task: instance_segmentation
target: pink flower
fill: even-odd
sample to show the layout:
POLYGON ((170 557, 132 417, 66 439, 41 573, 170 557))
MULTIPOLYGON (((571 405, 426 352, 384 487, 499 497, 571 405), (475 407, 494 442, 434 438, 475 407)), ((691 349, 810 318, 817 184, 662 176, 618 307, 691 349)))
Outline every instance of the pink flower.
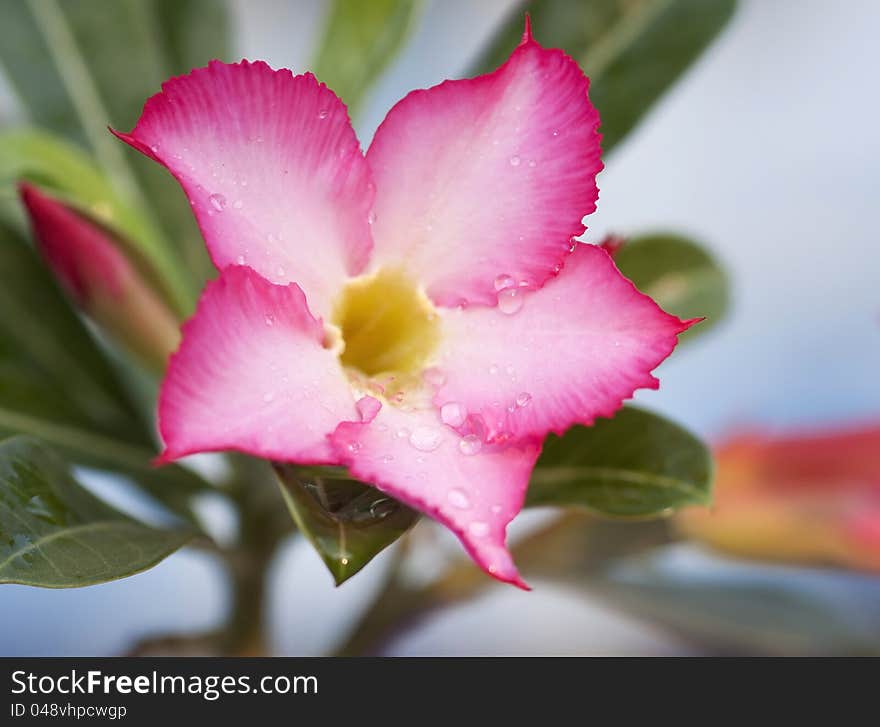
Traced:
POLYGON ((637 388, 659 385, 650 372, 669 354, 688 323, 666 314, 621 276, 604 249, 572 242, 585 229, 581 219, 595 209, 600 156, 597 113, 588 100, 588 79, 565 53, 540 48, 528 30, 506 64, 492 74, 412 92, 390 111, 364 156, 341 101, 310 74, 296 76, 260 62, 215 63, 169 82, 149 101, 133 132, 117 136, 168 168, 186 190, 220 276, 207 287, 164 380, 159 407, 165 462, 199 451, 238 450, 269 459, 303 464, 347 466, 352 474, 450 527, 480 566, 500 580, 524 586, 505 545, 505 529, 519 510, 545 434, 613 414, 637 388))

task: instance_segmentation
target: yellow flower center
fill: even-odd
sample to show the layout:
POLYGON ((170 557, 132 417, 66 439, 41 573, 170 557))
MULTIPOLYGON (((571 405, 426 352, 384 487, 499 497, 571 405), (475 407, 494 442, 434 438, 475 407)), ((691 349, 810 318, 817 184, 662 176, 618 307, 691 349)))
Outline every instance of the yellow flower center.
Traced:
POLYGON ((374 274, 355 279, 347 284, 335 305, 332 320, 341 332, 343 347, 340 359, 343 365, 369 377, 388 373, 405 376, 418 373, 425 365, 439 342, 439 321, 434 307, 425 295, 401 270, 383 269, 374 274))

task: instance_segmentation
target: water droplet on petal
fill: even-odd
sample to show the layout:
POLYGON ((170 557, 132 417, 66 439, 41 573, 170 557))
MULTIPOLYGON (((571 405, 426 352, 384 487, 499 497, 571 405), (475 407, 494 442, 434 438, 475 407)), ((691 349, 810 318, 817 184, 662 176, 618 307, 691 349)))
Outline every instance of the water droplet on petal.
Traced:
POLYGON ((499 371, 499 367, 494 364, 489 367, 488 372, 491 375, 497 375, 499 371))
POLYGON ((329 115, 329 111, 325 109, 321 109, 318 114, 318 118, 324 120, 322 119, 326 119, 329 115))
POLYGON ((454 507, 464 510, 470 508, 471 504, 470 500, 465 492, 460 489, 456 488, 449 491, 447 498, 450 504, 454 507))
POLYGON ((446 377, 442 370, 436 367, 429 367, 423 373, 423 378, 425 382, 434 387, 438 388, 446 382, 446 377))
POLYGON ((536 160, 533 159, 528 162, 528 166, 531 168, 532 168, 536 167, 537 163, 536 160))
POLYGON ((532 396, 527 392, 522 392, 518 394, 515 401, 517 406, 522 408, 528 406, 532 399, 532 396))
POLYGON ((502 505, 496 504, 491 506, 491 510, 493 514, 497 514, 501 513, 502 509, 502 505))
POLYGON ((510 165, 515 167, 520 165, 521 161, 520 157, 517 155, 513 155, 515 156, 510 157, 509 161, 510 165))
POLYGON ((361 443, 355 440, 348 443, 347 448, 348 451, 354 454, 360 451, 362 447, 361 443))
POLYGON ((382 457, 382 461, 387 464, 388 463, 392 462, 395 458, 391 455, 385 455, 382 457))
POLYGON ((474 521, 469 524, 468 529, 471 535, 475 537, 485 537, 489 532, 489 527, 487 523, 480 521, 474 521))
POLYGON ((278 276, 283 278, 285 275, 285 268, 282 266, 278 266, 277 271, 276 271, 278 276))
POLYGON ((209 201, 213 208, 218 212, 223 210, 226 206, 227 202, 225 196, 218 193, 209 195, 209 201))
POLYGON ((462 425, 466 418, 466 409, 460 404, 456 402, 448 402, 441 407, 440 414, 442 422, 452 427, 458 427, 462 425))
POLYGON ((263 397, 263 401, 267 403, 272 401, 275 397, 275 396, 274 392, 266 392, 263 397))
POLYGON ((238 255, 236 259, 236 264, 239 265, 244 265, 246 261, 245 256, 243 255, 238 255))
POLYGON ((240 200, 236 200, 232 205, 234 209, 242 209, 244 203, 240 200))
POLYGON ((367 218, 368 224, 372 225, 375 223, 376 219, 376 214, 374 211, 370 211, 367 218))
POLYGON ((396 436, 401 439, 410 437, 410 432, 409 430, 405 428, 401 428, 396 432, 396 436))
POLYGON ((464 437, 459 441, 459 449, 462 454, 469 456, 477 454, 482 449, 482 443, 479 437, 472 434, 464 437))
POLYGON ((501 274, 495 278, 494 285, 495 290, 498 291, 504 290, 506 288, 514 286, 515 282, 514 278, 507 274, 501 274))
POLYGON ((272 326, 274 323, 274 316, 270 315, 266 315, 264 321, 265 319, 265 324, 268 326, 272 326))
POLYGON ((418 426, 412 433, 409 438, 410 444, 419 451, 428 452, 436 450, 440 446, 442 439, 442 435, 441 431, 434 427, 422 426, 418 426))
POLYGON ((512 315, 518 312, 523 307, 523 295, 521 290, 517 288, 506 288, 498 293, 498 307, 501 312, 507 315, 512 315))

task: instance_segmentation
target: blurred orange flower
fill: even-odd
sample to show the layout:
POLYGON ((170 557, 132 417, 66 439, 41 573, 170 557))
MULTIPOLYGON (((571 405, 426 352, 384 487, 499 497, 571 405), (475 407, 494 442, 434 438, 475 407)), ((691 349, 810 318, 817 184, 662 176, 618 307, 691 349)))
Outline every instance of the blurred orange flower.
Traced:
POLYGON ((829 564, 880 572, 880 424, 844 431, 778 436, 742 435, 731 438, 716 449, 717 470, 714 505, 710 508, 689 508, 679 513, 675 522, 682 533, 720 549, 753 558, 829 564))

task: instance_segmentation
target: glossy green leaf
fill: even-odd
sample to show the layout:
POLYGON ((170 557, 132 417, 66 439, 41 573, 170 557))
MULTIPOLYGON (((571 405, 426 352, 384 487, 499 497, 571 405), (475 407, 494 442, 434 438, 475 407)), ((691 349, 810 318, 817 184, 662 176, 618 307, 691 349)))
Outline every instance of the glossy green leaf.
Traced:
POLYGON ((673 509, 690 504, 708 504, 711 492, 712 460, 707 448, 686 430, 654 414, 632 407, 625 407, 611 419, 600 419, 591 427, 575 426, 561 437, 550 435, 547 439, 531 480, 527 495, 527 506, 584 507, 596 513, 613 517, 636 518, 666 515, 673 509))
POLYGON ((613 607, 680 634, 703 649, 727 654, 778 655, 880 655, 880 580, 875 576, 842 570, 773 565, 711 556, 693 547, 679 544, 610 563, 590 586, 592 592, 606 600, 613 607))
POLYGON ((728 280, 718 263, 702 248, 687 238, 670 234, 656 234, 632 238, 614 256, 615 262, 623 274, 635 283, 640 290, 653 298, 664 310, 683 319, 706 318, 683 335, 683 339, 703 334, 721 320, 728 306, 730 294, 728 280))
POLYGON ((181 512, 189 495, 207 486, 199 477, 176 465, 155 470, 149 466, 156 449, 152 433, 152 422, 143 418, 113 366, 89 334, 31 248, 20 237, 0 226, 0 434, 24 433, 37 436, 62 450, 67 456, 80 463, 114 470, 130 475, 155 496, 181 512))
POLYGON ((47 188, 95 218, 116 234, 121 244, 128 247, 131 260, 153 281, 175 309, 184 315, 193 304, 192 289, 173 256, 168 256, 162 236, 149 218, 121 198, 110 181, 82 150, 58 137, 36 130, 18 129, 0 134, 0 194, 11 197, 16 194, 16 184, 22 180, 28 180, 47 188))
POLYGON ((736 5, 736 0, 533 0, 519 4, 472 69, 473 75, 493 70, 504 62, 521 38, 525 11, 530 14, 535 37, 543 46, 562 48, 576 60, 591 79, 590 97, 600 113, 604 153, 608 152, 630 132, 654 103, 697 58, 727 23, 736 5))
POLYGON ((359 571, 382 550, 394 542, 416 523, 419 514, 372 487, 327 470, 326 476, 284 465, 275 465, 284 498, 299 529, 310 541, 321 557, 338 585, 359 571))
POLYGON ((0 442, 0 583, 13 583, 52 588, 80 587, 109 581, 132 575, 152 567, 186 543, 193 535, 192 531, 159 529, 147 526, 125 515, 99 500, 71 478, 65 463, 38 441, 22 436, 0 442))
POLYGON ((88 147, 121 196, 155 219, 173 245, 165 244, 166 254, 175 261, 181 251, 193 275, 196 290, 211 270, 184 194, 165 171, 109 135, 107 125, 127 130, 133 126, 147 98, 159 91, 162 81, 190 70, 189 63, 203 64, 212 57, 225 57, 225 5, 201 0, 178 0, 174 3, 136 0, 67 0, 26 0, 4 4, 4 21, 0 26, 0 62, 34 123, 88 147))
POLYGON ((357 0, 335 0, 313 65, 316 76, 337 94, 348 106, 353 115, 356 111, 365 94, 369 90, 403 45, 414 25, 422 4, 421 0, 372 0, 368 3, 357 0))

